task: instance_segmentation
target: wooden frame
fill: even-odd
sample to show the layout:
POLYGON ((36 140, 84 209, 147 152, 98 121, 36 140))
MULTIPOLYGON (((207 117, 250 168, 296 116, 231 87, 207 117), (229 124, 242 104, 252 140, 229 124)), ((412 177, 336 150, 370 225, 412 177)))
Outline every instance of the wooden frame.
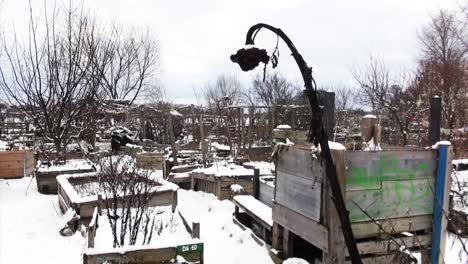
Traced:
MULTIPOLYGON (((444 211, 448 208, 448 191, 436 193, 436 171, 439 170, 440 178, 445 180, 439 190, 450 187, 450 166, 441 167, 441 163, 450 165, 450 155, 442 155, 434 150, 406 150, 399 151, 367 152, 363 151, 347 152, 332 149, 333 160, 336 166, 338 179, 344 194, 359 252, 364 256, 363 263, 389 263, 401 257, 399 250, 401 244, 416 251, 423 251, 423 259, 427 259, 428 248, 438 248, 442 252, 445 245, 443 238, 434 245, 433 235, 437 233, 441 238, 445 237, 446 227, 446 217, 433 218, 437 199, 444 211), (436 222, 440 225, 439 229, 432 229, 436 222)), ((280 251, 283 257, 294 257, 294 234, 322 250, 322 263, 345 263, 348 256, 336 210, 330 192, 327 179, 323 175, 324 169, 319 157, 314 158, 309 147, 299 146, 284 147, 278 155, 276 184, 273 208, 273 229, 272 234, 273 248, 280 251), (312 183, 320 185, 320 197, 309 195, 317 190, 311 189, 312 183), (310 193, 304 197, 304 192, 310 193)), ((438 260, 431 263, 442 263, 443 253, 437 253, 438 260)))
POLYGON ((244 175, 240 176, 221 176, 207 175, 203 173, 193 172, 190 173, 191 177, 191 189, 195 191, 202 191, 214 194, 219 200, 230 199, 232 198, 232 194, 230 186, 234 184, 237 184, 243 187, 245 193, 253 195, 253 170, 252 172, 252 176, 248 176, 244 175))
MULTIPOLYGON (((165 247, 139 246, 127 246, 123 248, 114 248, 107 250, 95 250, 94 246, 95 237, 99 226, 98 222, 99 218, 98 208, 93 208, 93 216, 88 228, 88 246, 83 255, 83 264, 100 264, 110 262, 115 263, 162 264, 169 263, 179 255, 192 263, 204 264, 204 244, 199 240, 199 235, 200 227, 199 223, 193 223, 192 228, 192 239, 187 240, 187 244, 165 247), (181 252, 180 248, 195 245, 201 248, 196 251, 181 252)), ((182 221, 186 221, 183 217, 182 221)))
MULTIPOLYGON (((85 197, 81 197, 72 185, 70 181, 77 180, 83 182, 96 181, 97 179, 95 173, 86 173, 88 174, 72 175, 61 175, 57 176, 58 188, 58 199, 60 210, 64 213, 70 208, 74 209, 80 217, 81 220, 86 222, 88 220, 93 216, 94 208, 98 207, 102 203, 109 203, 112 199, 100 198, 99 195, 93 195, 85 197)), ((177 188, 166 188, 161 190, 157 189, 151 192, 151 196, 148 206, 164 206, 171 205, 174 212, 177 205, 177 188)))

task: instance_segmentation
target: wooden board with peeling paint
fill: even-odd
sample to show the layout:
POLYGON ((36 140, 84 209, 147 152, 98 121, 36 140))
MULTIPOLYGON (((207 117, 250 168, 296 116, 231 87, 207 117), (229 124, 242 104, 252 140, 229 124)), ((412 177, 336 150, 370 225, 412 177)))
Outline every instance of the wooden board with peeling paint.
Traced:
POLYGON ((432 150, 422 151, 409 151, 355 152, 346 152, 346 206, 350 213, 351 222, 369 221, 368 213, 373 219, 380 219, 426 215, 432 214, 433 206, 433 194, 437 160, 437 152, 432 150))

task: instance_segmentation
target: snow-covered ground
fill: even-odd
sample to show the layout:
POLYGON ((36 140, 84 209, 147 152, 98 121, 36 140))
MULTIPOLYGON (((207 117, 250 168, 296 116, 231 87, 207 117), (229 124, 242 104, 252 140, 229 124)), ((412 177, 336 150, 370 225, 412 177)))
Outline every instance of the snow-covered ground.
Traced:
POLYGON ((220 201, 212 194, 182 190, 178 190, 179 204, 179 209, 189 222, 200 222, 200 233, 201 239, 204 243, 204 261, 208 264, 215 264, 219 263, 228 264, 241 264, 246 263, 267 264, 274 263, 269 255, 269 249, 256 243, 248 230, 244 231, 232 221, 232 215, 234 211, 234 204, 227 200, 220 201))
MULTIPOLYGON (((69 264, 82 263, 82 253, 86 244, 85 240, 79 232, 70 237, 63 237, 58 233, 64 224, 64 218, 60 212, 57 201, 57 195, 45 195, 38 193, 34 179, 28 178, 5 180, 0 179, 0 263, 20 263, 69 264)), ((201 239, 204 243, 205 263, 210 264, 220 263, 231 264, 251 263, 264 264, 274 263, 269 256, 269 249, 256 243, 248 230, 245 231, 232 222, 232 215, 234 211, 234 204, 228 200, 220 201, 212 194, 182 190, 178 190, 179 204, 178 210, 187 218, 188 222, 200 222, 200 229, 201 239)), ((468 249, 468 239, 460 239, 452 234, 448 234, 445 253, 447 263, 468 263, 468 255, 463 251, 462 241, 468 249)))
POLYGON ((82 251, 85 245, 85 240, 79 232, 69 237, 64 237, 59 234, 59 230, 64 226, 64 218, 59 209, 57 195, 48 195, 40 194, 37 190, 35 179, 28 177, 22 179, 6 180, 0 179, 0 263, 8 264, 13 263, 61 264, 65 263, 70 264, 82 264, 82 251))

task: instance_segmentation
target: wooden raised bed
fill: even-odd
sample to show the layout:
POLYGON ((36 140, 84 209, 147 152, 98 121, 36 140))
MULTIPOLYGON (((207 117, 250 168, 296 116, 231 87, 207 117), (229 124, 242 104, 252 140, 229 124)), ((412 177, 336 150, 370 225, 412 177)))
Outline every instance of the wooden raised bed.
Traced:
POLYGON ((34 157, 32 151, 24 150, 19 150, 17 151, 10 151, 0 152, 0 178, 16 178, 25 177, 31 175, 34 171, 35 166, 35 162, 34 157))
MULTIPOLYGON (((87 173, 85 174, 77 174, 61 175, 57 176, 58 188, 58 199, 60 208, 63 214, 70 208, 73 208, 84 222, 92 217, 94 209, 99 206, 100 201, 98 195, 92 195, 81 197, 74 186, 97 181, 96 173, 87 173)), ((152 207, 157 206, 164 206, 171 205, 173 212, 177 205, 177 186, 167 181, 161 181, 161 185, 156 187, 151 191, 151 195, 148 206, 152 207)), ((111 203, 111 198, 107 199, 105 197, 101 198, 101 203, 111 203)))
POLYGON ((63 174, 79 174, 95 172, 96 169, 93 163, 88 160, 67 160, 65 165, 55 165, 49 166, 45 165, 41 165, 37 168, 36 173, 36 179, 38 191, 45 194, 58 194, 57 181, 56 176, 63 174), (67 166, 71 164, 74 165, 67 166))
POLYGON ((191 189, 195 191, 201 191, 214 194, 219 200, 230 199, 233 194, 230 186, 236 184, 242 186, 246 194, 250 194, 253 195, 253 186, 254 170, 242 168, 244 170, 238 170, 231 172, 228 170, 216 172, 215 165, 213 167, 206 169, 197 169, 191 172, 191 189))
POLYGON ((173 260, 178 256, 180 256, 191 263, 195 263, 204 264, 204 243, 198 238, 199 234, 198 232, 195 237, 193 232, 192 234, 192 239, 183 239, 180 244, 166 243, 162 242, 157 246, 150 245, 140 246, 126 246, 122 248, 112 248, 107 250, 97 249, 95 247, 95 239, 99 225, 99 220, 100 218, 96 207, 93 211, 93 216, 90 222, 88 230, 88 246, 83 255, 83 264, 125 263, 130 264, 162 264, 173 263, 173 260))
POLYGON ((164 153, 150 152, 142 152, 136 154, 136 165, 138 168, 149 169, 156 169, 161 170, 163 169, 164 161, 164 153))

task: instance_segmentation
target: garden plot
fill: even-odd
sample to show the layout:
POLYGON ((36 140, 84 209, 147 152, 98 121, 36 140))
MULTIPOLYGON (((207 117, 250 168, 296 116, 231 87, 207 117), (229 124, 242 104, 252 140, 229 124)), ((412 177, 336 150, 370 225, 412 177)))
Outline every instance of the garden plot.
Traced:
POLYGON ((42 193, 51 194, 57 194, 58 190, 56 176, 63 174, 78 174, 94 172, 96 171, 95 165, 90 161, 86 159, 76 159, 74 160, 68 160, 64 162, 59 162, 48 164, 39 164, 36 171, 36 178, 38 190, 42 193))
POLYGON ((137 209, 133 209, 129 211, 119 210, 119 215, 125 215, 127 212, 131 221, 124 222, 125 217, 121 217, 117 219, 109 216, 113 213, 102 209, 99 214, 97 209, 90 224, 88 235, 88 247, 84 252, 84 263, 90 264, 114 261, 118 262, 124 260, 128 262, 145 263, 168 263, 169 261, 182 258, 196 263, 203 260, 203 243, 197 238, 192 238, 192 236, 186 228, 178 212, 173 212, 170 206, 149 207, 144 212, 137 209), (140 223, 134 220, 141 218, 140 223))
POLYGON ((94 208, 106 203, 110 203, 117 197, 119 207, 127 201, 136 197, 140 197, 144 195, 148 202, 148 206, 161 206, 170 205, 174 210, 177 205, 177 192, 178 186, 160 178, 157 173, 150 178, 141 178, 142 184, 149 184, 144 181, 150 181, 149 185, 151 186, 145 193, 131 193, 121 192, 116 194, 115 198, 112 193, 104 191, 107 187, 105 183, 99 183, 99 179, 95 173, 87 173, 83 174, 75 174, 61 175, 57 176, 58 188, 58 198, 61 211, 64 213, 70 208, 75 210, 82 220, 89 220, 93 214, 94 208))

